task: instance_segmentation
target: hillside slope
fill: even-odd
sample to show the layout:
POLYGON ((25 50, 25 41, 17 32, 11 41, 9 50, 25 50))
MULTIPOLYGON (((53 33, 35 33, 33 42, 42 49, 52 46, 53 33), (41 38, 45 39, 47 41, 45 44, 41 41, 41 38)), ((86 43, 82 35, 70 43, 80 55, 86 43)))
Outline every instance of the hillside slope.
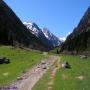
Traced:
POLYGON ((61 48, 61 52, 67 52, 70 53, 68 52, 75 54, 73 53, 78 54, 78 53, 81 54, 86 54, 90 55, 90 7, 89 7, 85 14, 80 21, 80 23, 78 25, 73 31, 67 38, 65 42, 62 46, 61 48))
POLYGON ((24 46, 36 49, 44 50, 48 49, 37 37, 30 33, 27 29, 23 24, 21 21, 12 10, 3 0, 0 0, 0 44, 8 45, 12 45, 17 46, 24 47, 24 46))

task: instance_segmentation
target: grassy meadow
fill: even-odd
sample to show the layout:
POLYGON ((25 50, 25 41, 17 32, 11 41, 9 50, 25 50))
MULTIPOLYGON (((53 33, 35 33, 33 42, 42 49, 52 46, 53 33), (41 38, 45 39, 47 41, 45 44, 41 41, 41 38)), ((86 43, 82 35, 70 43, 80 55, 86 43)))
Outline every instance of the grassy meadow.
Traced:
MULTIPOLYGON (((66 55, 61 55, 60 64, 64 63, 64 62, 68 61, 71 66, 71 69, 60 68, 57 72, 54 78, 54 80, 53 85, 52 85, 50 90, 90 90, 90 57, 89 57, 86 59, 82 59, 78 56, 66 55)), ((50 78, 50 71, 51 73, 50 69, 47 74, 43 76, 40 80, 35 86, 33 89, 34 90, 47 90, 48 86, 47 83, 49 82, 50 78)))
POLYGON ((71 67, 71 69, 65 69, 61 68, 60 71, 59 69, 55 77, 53 88, 52 90, 90 90, 90 58, 86 59, 80 59, 80 57, 78 56, 64 55, 62 55, 61 58, 61 63, 66 62, 64 61, 68 61, 70 63, 71 67))
POLYGON ((16 80, 18 76, 19 76, 24 72, 25 72, 29 69, 34 65, 35 65, 40 62, 41 59, 44 58, 43 54, 42 54, 38 52, 33 51, 29 51, 18 48, 13 48, 9 46, 0 46, 0 57, 5 57, 10 59, 10 64, 0 64, 0 86, 6 85, 13 81, 14 80, 16 80))

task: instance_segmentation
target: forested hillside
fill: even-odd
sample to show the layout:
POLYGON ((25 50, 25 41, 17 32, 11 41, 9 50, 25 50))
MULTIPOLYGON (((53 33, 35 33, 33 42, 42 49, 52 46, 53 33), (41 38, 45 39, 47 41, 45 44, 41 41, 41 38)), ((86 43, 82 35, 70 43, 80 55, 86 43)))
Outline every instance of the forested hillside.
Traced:
POLYGON ((79 54, 77 53, 84 54, 90 54, 90 7, 89 7, 85 14, 80 21, 78 25, 73 31, 67 38, 66 41, 62 44, 61 48, 61 52, 65 52, 75 54, 79 54))

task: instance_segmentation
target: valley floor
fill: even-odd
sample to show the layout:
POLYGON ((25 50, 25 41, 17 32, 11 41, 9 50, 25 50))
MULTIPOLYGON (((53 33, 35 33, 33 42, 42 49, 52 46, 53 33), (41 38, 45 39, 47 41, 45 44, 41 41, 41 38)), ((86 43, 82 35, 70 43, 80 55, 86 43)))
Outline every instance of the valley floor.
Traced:
POLYGON ((41 64, 39 64, 34 67, 29 71, 22 75, 20 80, 18 80, 9 86, 10 87, 15 87, 16 89, 17 90, 32 90, 32 88, 38 81, 47 71, 55 61, 57 58, 56 56, 49 56, 49 57, 45 59, 47 60, 43 60, 39 63, 41 64))
POLYGON ((9 46, 0 46, 0 57, 2 57, 4 56, 10 59, 10 64, 0 64, 0 86, 0 90, 4 90, 4 89, 1 89, 2 86, 5 86, 12 89, 9 89, 10 90, 90 90, 90 57, 89 57, 85 59, 80 58, 80 56, 64 55, 57 55, 59 56, 54 55, 50 55, 50 56, 43 53, 38 52, 34 51, 30 51, 24 50, 17 48, 13 48, 9 46), (64 63, 67 62, 69 63, 71 67, 70 69, 64 68, 61 67, 63 63, 64 63), (12 82, 11 84, 9 83, 12 82))
POLYGON ((59 65, 56 63, 54 63, 50 69, 48 71, 39 81, 33 88, 32 90, 90 90, 90 57, 89 57, 86 59, 82 59, 78 56, 66 55, 61 55, 59 61, 59 65), (61 67, 62 64, 66 62, 67 61, 71 66, 71 68, 70 69, 64 68, 61 67))

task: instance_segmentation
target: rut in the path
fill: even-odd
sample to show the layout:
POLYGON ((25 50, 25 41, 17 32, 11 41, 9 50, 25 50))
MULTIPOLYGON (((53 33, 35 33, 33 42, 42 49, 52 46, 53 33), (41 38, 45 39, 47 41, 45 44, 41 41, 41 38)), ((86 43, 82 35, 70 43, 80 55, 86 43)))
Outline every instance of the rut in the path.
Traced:
POLYGON ((54 82, 55 76, 58 69, 60 69, 60 60, 57 60, 55 64, 55 65, 52 66, 52 70, 51 74, 50 79, 47 86, 47 90, 52 90, 52 89, 54 82))

